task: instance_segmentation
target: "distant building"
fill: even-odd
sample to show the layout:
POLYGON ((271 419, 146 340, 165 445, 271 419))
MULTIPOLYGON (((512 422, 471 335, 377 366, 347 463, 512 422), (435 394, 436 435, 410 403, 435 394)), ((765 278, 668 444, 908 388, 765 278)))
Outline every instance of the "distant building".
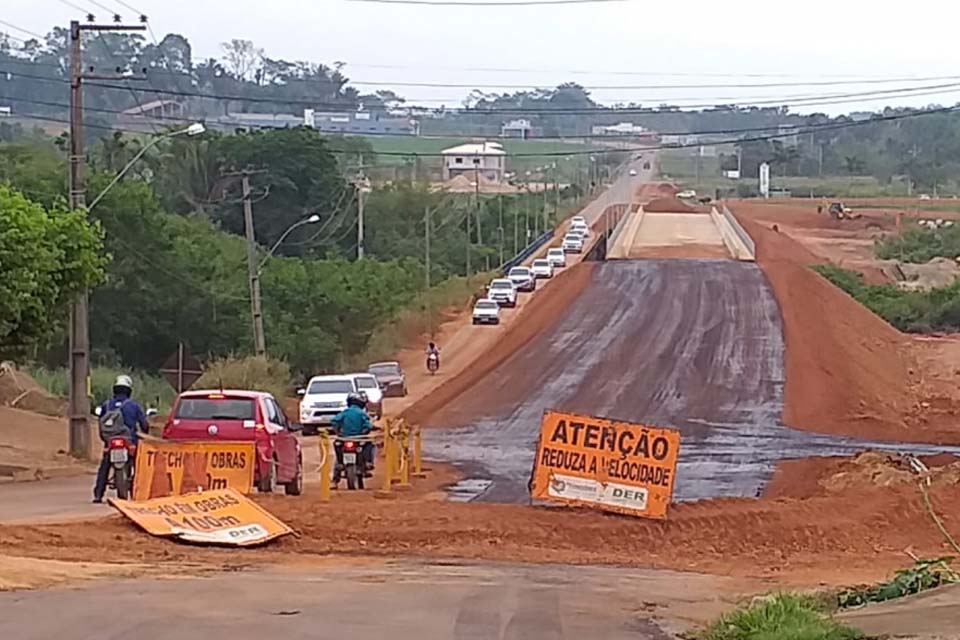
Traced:
POLYGON ((389 114, 364 111, 348 112, 320 112, 307 108, 304 112, 303 124, 325 133, 357 135, 401 135, 420 136, 419 121, 408 117, 394 116, 389 114))
POLYGON ((516 119, 503 124, 501 130, 501 137, 506 138, 514 138, 527 139, 532 137, 533 128, 530 121, 526 119, 516 119))
POLYGON ((125 110, 119 115, 127 117, 148 118, 164 119, 162 118, 183 118, 186 114, 186 108, 184 104, 174 100, 158 100, 142 104, 125 110))
POLYGON ((791 147, 796 147, 799 143, 799 127, 796 125, 778 125, 777 130, 777 138, 784 146, 791 147))
POLYGON ((443 157, 443 180, 449 180, 460 175, 470 178, 477 173, 489 182, 499 183, 504 182, 506 154, 501 144, 496 142, 482 141, 484 142, 467 143, 443 150, 441 153, 443 157))
POLYGON ((217 118, 214 124, 224 129, 239 128, 292 128, 304 126, 313 128, 324 133, 361 136, 366 135, 394 135, 419 136, 419 122, 409 118, 395 117, 384 114, 368 112, 319 112, 307 108, 303 115, 256 113, 233 113, 217 118))
POLYGON ((594 125, 591 130, 593 135, 628 136, 638 136, 650 132, 645 127, 628 122, 622 122, 614 125, 594 125))

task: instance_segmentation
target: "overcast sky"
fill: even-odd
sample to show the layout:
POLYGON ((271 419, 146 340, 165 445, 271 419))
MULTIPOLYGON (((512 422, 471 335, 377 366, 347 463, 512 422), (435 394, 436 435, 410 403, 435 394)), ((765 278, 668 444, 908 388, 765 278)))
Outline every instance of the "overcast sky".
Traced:
MULTIPOLYGON (((815 0, 798 3, 759 1, 676 0, 668 3, 633 0, 603 4, 517 7, 459 7, 393 6, 337 0, 125 0, 149 16, 156 36, 175 31, 190 39, 196 57, 220 56, 220 43, 233 38, 250 39, 273 58, 347 63, 347 74, 363 92, 385 87, 362 82, 416 82, 484 85, 552 86, 567 80, 586 85, 742 84, 842 80, 852 78, 907 78, 960 75, 956 39, 960 7, 946 1, 919 0, 895 7, 876 3, 815 0), (480 71, 476 68, 519 69, 527 71, 480 71)), ((591 89, 595 98, 604 103, 634 101, 654 105, 663 102, 714 103, 895 89, 907 86, 931 86, 960 81, 947 79, 900 84, 847 84, 834 86, 670 88, 654 89, 591 89)), ((40 34, 81 14, 62 0, 2 0, 0 18, 40 34)), ((858 103, 797 107, 795 111, 836 113, 894 105, 954 104, 960 100, 960 87, 935 89, 944 93, 914 97, 888 96, 858 103)), ((395 91, 413 101, 458 105, 470 90, 456 87, 435 88, 395 86, 395 91)), ((107 21, 110 17, 88 0, 69 0, 107 21)), ((136 17, 114 0, 96 0, 131 20, 136 17)))

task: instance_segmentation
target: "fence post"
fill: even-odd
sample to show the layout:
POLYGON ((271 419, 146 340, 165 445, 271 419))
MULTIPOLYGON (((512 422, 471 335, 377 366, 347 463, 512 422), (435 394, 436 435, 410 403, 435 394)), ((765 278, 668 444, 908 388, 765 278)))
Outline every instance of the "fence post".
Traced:
POLYGON ((426 477, 426 473, 423 472, 422 463, 422 432, 420 426, 414 428, 414 464, 413 477, 416 478, 421 479, 426 477))
POLYGON ((320 498, 321 502, 329 502, 331 498, 331 489, 332 461, 333 455, 331 451, 329 434, 324 430, 321 430, 319 434, 319 446, 321 458, 320 473, 320 498))

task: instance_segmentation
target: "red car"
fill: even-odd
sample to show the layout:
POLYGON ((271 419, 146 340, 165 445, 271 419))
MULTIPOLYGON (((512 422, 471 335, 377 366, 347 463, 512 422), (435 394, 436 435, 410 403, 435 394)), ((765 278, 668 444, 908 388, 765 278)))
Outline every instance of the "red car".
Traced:
POLYGON ((300 425, 290 422, 273 396, 268 393, 252 391, 218 390, 214 391, 191 391, 182 393, 176 400, 162 434, 163 439, 189 441, 254 441, 257 455, 254 480, 259 492, 272 492, 282 485, 287 495, 301 495, 303 486, 303 466, 300 442, 295 434, 301 429, 300 425))

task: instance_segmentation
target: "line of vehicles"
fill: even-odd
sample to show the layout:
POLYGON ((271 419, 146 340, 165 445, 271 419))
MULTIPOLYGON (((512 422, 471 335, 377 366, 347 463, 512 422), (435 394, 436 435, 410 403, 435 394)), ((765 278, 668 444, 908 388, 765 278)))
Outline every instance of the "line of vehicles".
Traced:
POLYGON ((520 292, 535 292, 538 280, 552 278, 556 270, 566 266, 568 253, 582 253, 586 241, 591 234, 584 216, 575 216, 571 221, 569 229, 562 239, 561 246, 549 248, 545 257, 533 260, 530 266, 518 265, 511 268, 504 277, 494 279, 488 287, 486 296, 475 303, 472 315, 473 325, 493 324, 498 325, 501 319, 501 309, 516 307, 520 292))

